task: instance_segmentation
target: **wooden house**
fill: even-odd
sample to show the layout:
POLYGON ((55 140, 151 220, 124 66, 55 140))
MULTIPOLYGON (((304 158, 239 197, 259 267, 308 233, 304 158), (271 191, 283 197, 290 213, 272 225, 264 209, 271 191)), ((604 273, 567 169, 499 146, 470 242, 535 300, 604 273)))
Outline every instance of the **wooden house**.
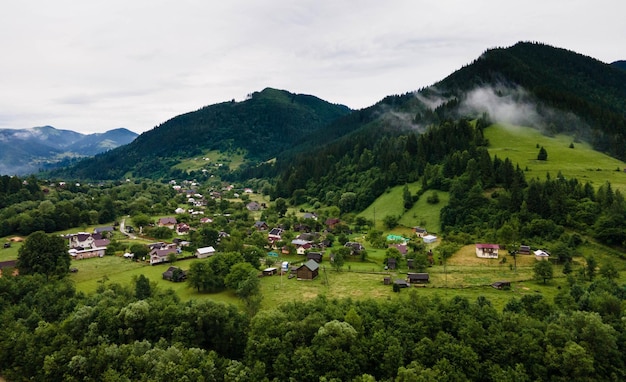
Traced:
POLYGON ((318 275, 319 271, 319 264, 313 260, 309 260, 305 263, 297 268, 297 280, 311 280, 315 279, 318 275))
POLYGON ((512 284, 508 281, 497 281, 490 285, 494 288, 497 289, 510 289, 511 285, 512 284))
POLYGON ((414 284, 419 283, 419 284, 424 283, 428 283, 429 281, 429 274, 427 273, 408 273, 407 276, 407 280, 410 284, 414 284))
POLYGON ((313 260, 318 263, 320 263, 322 262, 322 258, 323 256, 321 252, 310 252, 306 254, 307 261, 308 260, 313 260))
POLYGON ((175 282, 179 282, 185 280, 186 278, 186 271, 184 271, 178 267, 172 266, 170 266, 162 275, 163 279, 175 282))

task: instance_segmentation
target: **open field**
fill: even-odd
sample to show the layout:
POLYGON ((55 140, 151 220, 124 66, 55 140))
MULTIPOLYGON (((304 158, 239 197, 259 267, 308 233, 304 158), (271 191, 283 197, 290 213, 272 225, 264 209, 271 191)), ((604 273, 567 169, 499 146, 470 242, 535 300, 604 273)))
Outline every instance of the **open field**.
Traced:
MULTIPOLYGON (((427 197, 433 192, 428 191, 415 203, 411 209, 405 212, 403 205, 403 193, 404 185, 391 188, 386 192, 375 200, 371 205, 358 215, 376 222, 376 229, 385 229, 382 222, 384 217, 389 215, 400 216, 399 224, 405 227, 410 228, 417 226, 421 226, 432 232, 438 231, 440 226, 440 211, 447 203, 449 198, 447 192, 437 191, 440 201, 438 204, 432 205, 426 202, 427 197)), ((419 191, 421 185, 418 181, 407 185, 412 195, 419 191)))
POLYGON ((501 159, 510 158, 514 165, 518 164, 524 171, 527 167, 526 176, 527 180, 534 177, 544 180, 548 172, 553 179, 557 176, 559 171, 567 178, 576 178, 582 183, 589 182, 596 188, 602 185, 608 180, 614 188, 626 191, 626 164, 623 162, 593 150, 589 144, 582 142, 575 142, 571 136, 559 135, 552 137, 544 136, 540 131, 527 127, 494 125, 485 129, 484 134, 490 144, 488 148, 489 152, 492 156, 496 155, 501 159), (544 147, 549 155, 547 161, 540 161, 536 160, 539 150, 538 145, 544 147), (573 142, 574 148, 568 148, 573 142))
POLYGON ((200 156, 182 160, 177 164, 172 167, 186 172, 197 171, 204 169, 216 168, 215 166, 219 164, 228 165, 231 170, 238 169, 244 161, 244 155, 232 153, 227 154, 217 150, 212 150, 200 156))

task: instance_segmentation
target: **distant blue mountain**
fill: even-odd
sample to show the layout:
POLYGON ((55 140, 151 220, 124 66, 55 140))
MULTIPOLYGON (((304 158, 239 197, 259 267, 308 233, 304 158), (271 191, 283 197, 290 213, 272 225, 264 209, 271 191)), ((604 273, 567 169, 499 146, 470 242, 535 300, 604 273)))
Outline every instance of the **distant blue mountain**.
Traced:
POLYGON ((92 156, 132 142, 139 135, 124 128, 113 129, 104 133, 84 134, 69 130, 62 130, 49 126, 24 129, 0 129, 0 175, 22 175, 35 173, 42 169, 49 169, 76 159, 92 156))

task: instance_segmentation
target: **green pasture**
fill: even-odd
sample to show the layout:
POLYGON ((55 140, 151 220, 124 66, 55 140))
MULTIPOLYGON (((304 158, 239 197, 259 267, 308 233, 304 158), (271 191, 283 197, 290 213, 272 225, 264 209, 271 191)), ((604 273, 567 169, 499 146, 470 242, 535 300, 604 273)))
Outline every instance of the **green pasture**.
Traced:
POLYGON ((535 178, 544 179, 548 173, 554 179, 560 171, 565 178, 577 178, 581 183, 589 182, 596 188, 609 181, 615 189, 626 190, 626 163, 593 150, 589 144, 582 142, 575 142, 572 136, 560 135, 552 137, 543 135, 539 130, 527 127, 498 125, 492 125, 484 130, 484 135, 489 141, 488 150, 492 156, 496 155, 501 159, 509 158, 515 164, 525 171, 527 179, 535 178), (545 148, 548 154, 547 161, 537 161, 537 155, 541 146, 545 148), (575 148, 569 148, 571 143, 575 148))
POLYGON ((173 166, 174 169, 178 169, 186 172, 197 171, 204 169, 208 169, 212 168, 217 169, 216 164, 221 163, 225 165, 228 165, 229 169, 234 170, 240 167, 244 162, 244 154, 240 153, 224 153, 218 150, 212 150, 204 154, 191 158, 181 159, 180 162, 173 166))
MULTIPOLYGON (((436 191, 439 197, 440 202, 434 205, 428 204, 425 199, 434 191, 426 191, 408 212, 404 210, 403 201, 403 193, 404 185, 391 188, 380 196, 368 207, 358 215, 370 220, 375 221, 375 228, 384 230, 383 222, 384 216, 400 216, 399 223, 402 227, 410 228, 417 226, 421 226, 430 231, 435 232, 439 230, 440 224, 440 209, 447 204, 449 197, 446 192, 436 191)), ((408 185, 409 190, 413 196, 418 192, 421 186, 420 182, 415 182, 408 185)))

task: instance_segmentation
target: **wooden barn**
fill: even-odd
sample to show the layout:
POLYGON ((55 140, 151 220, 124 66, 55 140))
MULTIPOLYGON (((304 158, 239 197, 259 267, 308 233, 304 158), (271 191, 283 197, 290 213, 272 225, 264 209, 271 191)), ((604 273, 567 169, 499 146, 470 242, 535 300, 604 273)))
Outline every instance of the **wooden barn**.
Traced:
POLYGON ((407 275, 407 279, 409 283, 413 284, 418 283, 428 283, 429 281, 429 274, 427 273, 408 273, 407 275))
POLYGON ((318 275, 319 271, 319 265, 316 261, 312 260, 308 260, 308 261, 299 267, 298 267, 296 272, 298 280, 311 280, 315 279, 318 275))
POLYGON ((308 260, 313 260, 317 262, 317 263, 321 263, 322 261, 323 256, 321 252, 310 252, 306 254, 307 261, 308 260))

